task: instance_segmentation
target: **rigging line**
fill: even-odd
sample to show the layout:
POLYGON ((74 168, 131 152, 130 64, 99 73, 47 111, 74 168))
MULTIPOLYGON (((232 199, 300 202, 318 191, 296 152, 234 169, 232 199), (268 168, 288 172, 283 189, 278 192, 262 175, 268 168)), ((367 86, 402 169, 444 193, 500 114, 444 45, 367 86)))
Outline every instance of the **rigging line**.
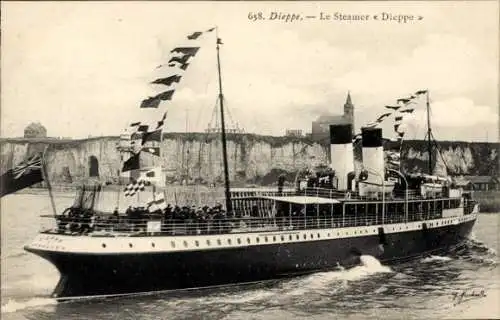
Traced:
POLYGON ((225 106, 227 106, 226 109, 225 109, 228 116, 229 123, 235 128, 236 126, 235 127, 235 122, 228 104, 227 103, 227 99, 224 97, 225 106))
MULTIPOLYGON (((446 171, 448 172, 449 167, 441 152, 440 148, 433 134, 431 132, 431 137, 437 151, 437 152, 442 160, 445 166, 446 171)), ((464 156, 462 154, 462 158, 465 160, 464 156)))
MULTIPOLYGON (((208 128, 206 129, 211 129, 212 127, 213 119, 215 118, 217 122, 217 109, 219 100, 219 96, 218 98, 217 96, 215 104, 212 110, 212 115, 209 123, 208 124, 208 128)), ((211 134, 209 130, 205 132, 205 136, 204 137, 205 141, 208 141, 208 138, 211 134)))
POLYGON ((219 117, 218 116, 218 115, 219 97, 220 96, 217 96, 215 105, 214 106, 213 110, 212 117, 209 124, 211 126, 213 124, 213 120, 215 120, 215 123, 214 128, 217 128, 218 126, 219 117))
POLYGON ((51 186, 49 177, 47 172, 46 161, 46 157, 47 151, 51 145, 49 144, 45 146, 45 147, 41 157, 41 169, 42 177, 46 180, 46 184, 48 189, 51 205, 53 212, 54 215, 57 215, 57 210, 54 199, 51 186))
MULTIPOLYGON (((440 148, 436 140, 432 131, 429 131, 426 136, 428 136, 428 139, 432 141, 432 143, 436 149, 437 153, 443 162, 443 163, 445 166, 446 172, 448 172, 449 167, 441 152, 440 148)), ((429 113, 429 117, 433 116, 432 115, 432 110, 430 107, 428 111, 429 113)), ((436 159, 434 164, 434 168, 436 167, 437 159, 436 159)))

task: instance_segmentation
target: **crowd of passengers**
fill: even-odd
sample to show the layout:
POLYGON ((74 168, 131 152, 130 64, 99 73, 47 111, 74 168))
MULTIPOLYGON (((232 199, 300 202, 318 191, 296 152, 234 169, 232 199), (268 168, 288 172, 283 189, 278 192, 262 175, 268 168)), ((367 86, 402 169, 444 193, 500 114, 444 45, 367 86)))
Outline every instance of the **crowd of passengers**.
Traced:
POLYGON ((275 218, 261 218, 259 210, 256 205, 251 206, 248 219, 242 219, 241 215, 228 216, 220 203, 212 207, 206 206, 201 207, 191 206, 173 206, 169 204, 165 208, 152 211, 147 207, 128 207, 124 215, 119 213, 116 207, 111 215, 97 214, 93 211, 80 208, 70 207, 61 215, 57 217, 58 228, 59 232, 69 232, 86 233, 96 230, 106 230, 111 228, 115 231, 135 231, 146 230, 147 220, 162 220, 162 232, 173 232, 175 228, 184 227, 187 233, 195 234, 206 233, 220 233, 229 232, 232 228, 247 227, 261 227, 271 224, 281 227, 288 227, 292 226, 305 228, 322 227, 335 227, 336 225, 331 223, 327 226, 325 222, 318 226, 316 219, 305 219, 306 216, 315 217, 325 220, 330 216, 324 209, 319 214, 314 210, 295 210, 290 214, 278 209, 275 213, 275 218))
MULTIPOLYGON (((345 226, 357 226, 378 224, 381 220, 381 213, 375 219, 375 213, 357 215, 352 209, 347 211, 343 219, 341 211, 332 214, 330 210, 318 210, 313 206, 304 210, 303 206, 287 210, 278 206, 277 210, 270 214, 274 217, 262 218, 258 206, 254 205, 249 209, 250 219, 242 219, 241 215, 228 216, 220 203, 212 207, 206 206, 201 207, 191 206, 173 206, 169 204, 163 209, 152 210, 148 207, 128 207, 124 214, 119 214, 117 207, 112 214, 96 213, 92 210, 73 207, 68 208, 64 213, 57 218, 58 232, 87 233, 97 230, 110 231, 146 231, 148 220, 162 220, 161 231, 169 233, 205 234, 210 233, 226 233, 235 228, 248 227, 252 228, 272 225, 282 228, 304 229, 315 228, 333 228, 345 226)), ((431 213, 409 214, 408 219, 412 221, 424 220, 432 218, 438 218, 441 213, 440 209, 431 213)), ((388 211, 385 215, 385 223, 392 223, 403 222, 404 215, 388 211)), ((422 207, 417 212, 425 212, 422 207)), ((235 212, 241 212, 237 207, 235 212)))
MULTIPOLYGON (((95 230, 106 229, 112 226, 113 230, 118 231, 125 229, 122 231, 131 231, 130 226, 134 232, 146 228, 147 220, 154 220, 161 219, 163 223, 163 231, 167 231, 176 224, 190 225, 195 224, 201 227, 210 221, 217 230, 226 231, 229 226, 226 213, 221 204, 217 204, 211 207, 207 206, 200 207, 192 206, 173 206, 169 204, 163 209, 158 209, 153 211, 148 207, 137 207, 129 206, 125 212, 125 215, 119 213, 116 207, 111 215, 99 214, 92 210, 73 207, 66 209, 63 214, 57 217, 58 230, 61 232, 70 232, 87 233, 95 230)), ((255 206, 252 211, 257 213, 257 207, 255 206)))

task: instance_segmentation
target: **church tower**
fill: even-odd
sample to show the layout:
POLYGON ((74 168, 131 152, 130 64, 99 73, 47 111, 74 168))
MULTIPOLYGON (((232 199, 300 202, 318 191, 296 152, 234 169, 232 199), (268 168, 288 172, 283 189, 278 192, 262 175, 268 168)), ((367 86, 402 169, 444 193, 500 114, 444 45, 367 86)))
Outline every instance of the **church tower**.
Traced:
POLYGON ((354 113, 354 106, 352 103, 351 97, 350 95, 350 91, 348 91, 346 101, 344 105, 344 116, 343 114, 344 119, 348 121, 352 126, 352 130, 353 136, 355 132, 354 113))

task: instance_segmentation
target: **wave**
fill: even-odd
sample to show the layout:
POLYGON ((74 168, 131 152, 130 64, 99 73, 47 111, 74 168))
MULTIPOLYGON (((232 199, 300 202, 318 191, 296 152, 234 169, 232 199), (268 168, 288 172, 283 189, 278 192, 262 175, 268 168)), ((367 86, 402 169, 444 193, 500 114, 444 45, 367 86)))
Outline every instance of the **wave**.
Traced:
POLYGON ((451 261, 452 259, 452 258, 444 256, 429 255, 431 256, 427 257, 426 257, 420 260, 421 263, 438 262, 442 262, 451 261))
POLYGON ((472 240, 467 243, 468 250, 469 249, 483 255, 485 255, 491 257, 498 257, 498 253, 495 249, 490 247, 481 241, 472 240))
POLYGON ((240 304, 259 301, 271 298, 273 296, 276 294, 267 290, 261 289, 257 289, 259 290, 244 291, 238 294, 231 293, 231 294, 216 295, 212 297, 214 299, 207 299, 205 298, 201 300, 204 304, 222 303, 225 304, 240 304))
POLYGON ((1 306, 1 313, 10 313, 29 308, 44 306, 57 304, 57 300, 49 298, 34 298, 24 301, 17 301, 10 298, 6 303, 1 306))
POLYGON ((476 249, 478 250, 487 252, 489 254, 493 255, 497 255, 497 251, 489 246, 481 240, 477 239, 474 233, 471 233, 466 244, 469 248, 476 249))
POLYGON ((334 289, 340 289, 345 287, 349 281, 359 281, 368 278, 373 275, 383 273, 392 273, 393 271, 390 267, 382 265, 375 257, 367 255, 362 255, 360 258, 360 265, 347 269, 339 266, 339 270, 315 273, 299 281, 302 283, 293 283, 293 289, 286 295, 301 295, 309 291, 313 291, 327 287, 328 287, 335 282, 341 282, 342 286, 338 286, 334 289))

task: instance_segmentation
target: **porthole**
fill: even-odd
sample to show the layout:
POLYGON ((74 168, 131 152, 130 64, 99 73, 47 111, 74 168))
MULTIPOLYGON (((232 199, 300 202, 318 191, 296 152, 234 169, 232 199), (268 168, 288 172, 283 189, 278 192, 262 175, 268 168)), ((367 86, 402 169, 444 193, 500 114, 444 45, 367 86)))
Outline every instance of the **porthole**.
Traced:
POLYGON ((268 243, 268 237, 266 235, 264 239, 266 243, 267 241, 268 243))
POLYGON ((199 242, 197 239, 195 242, 195 246, 198 247, 199 246, 199 242))
POLYGON ((317 238, 320 238, 320 233, 318 233, 317 236, 317 238))
POLYGON ((284 241, 284 236, 282 234, 281 239, 281 241, 284 241))
POLYGON ((300 238, 298 234, 296 236, 296 240, 299 240, 300 238))
POLYGON ((273 242, 276 242, 276 236, 273 236, 273 242))
POLYGON ((238 244, 241 244, 241 240, 242 239, 238 238, 237 239, 238 244))
POLYGON ((329 233, 328 232, 327 237, 330 237, 332 235, 329 233))
POLYGON ((337 236, 340 236, 340 234, 341 233, 337 232, 337 236))
POLYGON ((247 243, 250 244, 251 242, 250 238, 247 238, 247 243))
POLYGON ((307 235, 305 233, 303 236, 304 240, 307 239, 307 235))
POLYGON ((102 247, 105 248, 106 248, 106 244, 104 243, 102 243, 102 247))
POLYGON ((310 234, 310 238, 313 239, 314 235, 313 237, 313 234, 310 234))
POLYGON ((173 241, 171 241, 171 247, 174 248, 175 248, 175 242, 173 241))
POLYGON ((256 237, 256 242, 259 243, 260 242, 260 238, 258 237, 256 237))
POLYGON ((155 245, 154 242, 153 244, 152 242, 151 245, 154 249, 155 245))
POLYGON ((227 239, 228 244, 231 245, 231 239, 227 239))
POLYGON ((222 244, 220 239, 218 239, 217 242, 218 245, 221 245, 222 244))
POLYGON ((357 234, 356 230, 355 232, 354 230, 354 234, 357 234))
POLYGON ((292 241, 293 237, 292 239, 292 235, 289 235, 289 241, 292 241))
POLYGON ((206 240, 207 246, 210 246, 211 244, 210 240, 208 239, 206 240))
POLYGON ((129 247, 132 248, 133 246, 133 244, 131 243, 129 243, 129 247))
POLYGON ((187 241, 183 241, 184 246, 187 247, 188 245, 187 241))

